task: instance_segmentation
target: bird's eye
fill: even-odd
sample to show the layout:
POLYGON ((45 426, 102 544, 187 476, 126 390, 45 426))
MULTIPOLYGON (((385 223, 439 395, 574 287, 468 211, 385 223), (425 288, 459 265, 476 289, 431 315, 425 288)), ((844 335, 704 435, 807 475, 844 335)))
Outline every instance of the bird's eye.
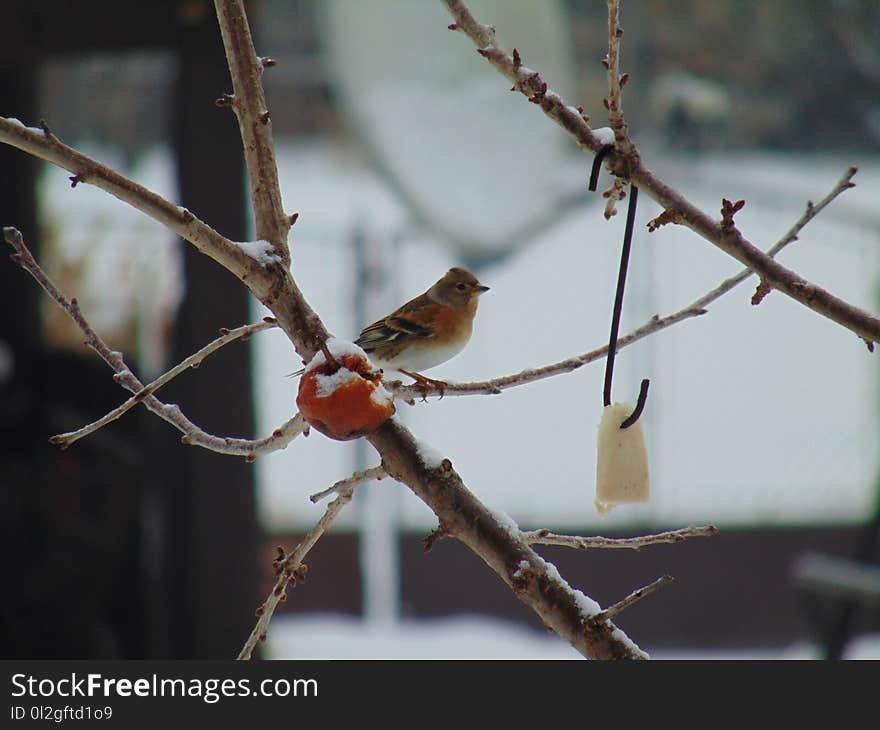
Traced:
POLYGON ((464 291, 468 288, 467 287, 465 283, 457 283, 456 288, 460 291, 464 291))

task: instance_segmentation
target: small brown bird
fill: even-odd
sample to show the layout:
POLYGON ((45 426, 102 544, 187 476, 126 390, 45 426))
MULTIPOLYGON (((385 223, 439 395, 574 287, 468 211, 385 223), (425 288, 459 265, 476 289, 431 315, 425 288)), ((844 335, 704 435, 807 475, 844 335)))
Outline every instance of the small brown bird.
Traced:
POLYGON ((365 350, 377 367, 401 372, 423 383, 441 383, 420 375, 419 371, 429 369, 445 362, 461 352, 470 339, 479 296, 490 288, 481 284, 473 274, 461 267, 453 267, 424 293, 409 301, 389 315, 364 328, 355 343, 365 350))

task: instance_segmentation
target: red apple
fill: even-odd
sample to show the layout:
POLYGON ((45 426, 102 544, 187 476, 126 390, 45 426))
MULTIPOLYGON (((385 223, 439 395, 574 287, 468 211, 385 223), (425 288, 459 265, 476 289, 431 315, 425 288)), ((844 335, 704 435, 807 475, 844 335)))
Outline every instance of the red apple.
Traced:
POLYGON ((301 379, 296 402, 300 411, 309 424, 328 437, 342 441, 354 439, 372 432, 395 413, 393 397, 382 385, 382 371, 374 370, 365 354, 355 345, 328 338, 327 347, 335 362, 328 362, 324 354, 319 352, 307 367, 301 379))

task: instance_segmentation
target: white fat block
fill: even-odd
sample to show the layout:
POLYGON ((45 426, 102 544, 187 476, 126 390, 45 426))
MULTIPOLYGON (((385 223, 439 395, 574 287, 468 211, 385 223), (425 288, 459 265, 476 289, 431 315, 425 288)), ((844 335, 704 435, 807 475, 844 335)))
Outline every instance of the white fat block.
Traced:
POLYGON ((649 501, 649 477, 647 455, 641 418, 627 429, 621 429, 620 425, 634 411, 635 405, 624 403, 616 403, 604 408, 598 431, 598 448, 595 507, 600 514, 605 514, 616 504, 645 502, 649 501))

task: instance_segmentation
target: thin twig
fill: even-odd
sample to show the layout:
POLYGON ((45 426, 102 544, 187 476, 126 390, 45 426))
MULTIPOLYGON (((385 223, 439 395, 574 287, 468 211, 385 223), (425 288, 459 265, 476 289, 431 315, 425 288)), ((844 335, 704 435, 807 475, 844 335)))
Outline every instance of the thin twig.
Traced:
POLYGON ((157 378, 120 405, 97 420, 75 431, 60 434, 50 438, 50 442, 66 448, 78 440, 94 432, 116 420, 140 403, 149 395, 155 392, 183 372, 191 368, 198 367, 206 357, 222 347, 238 339, 246 339, 257 332, 276 327, 278 322, 268 317, 266 321, 242 326, 235 329, 229 330, 157 378))
POLYGON ((238 120, 248 174, 252 207, 257 238, 271 242, 287 268, 290 263, 287 236, 294 219, 284 213, 272 138, 272 127, 262 84, 263 64, 255 51, 243 3, 226 0, 215 0, 215 7, 233 86, 232 108, 238 120))
POLYGON ((350 476, 337 482, 328 488, 319 492, 312 494, 309 498, 312 503, 316 503, 330 495, 336 493, 340 493, 349 488, 370 480, 381 480, 387 476, 387 473, 381 465, 355 472, 350 476))
MULTIPOLYGON (((471 383, 446 383, 443 392, 444 396, 487 395, 500 394, 503 390, 573 371, 606 355, 608 350, 606 345, 590 351, 540 368, 523 370, 519 373, 471 383)), ((756 273, 751 268, 745 268, 685 307, 675 313, 661 317, 655 315, 641 326, 618 339, 617 348, 619 350, 649 335, 687 319, 705 314, 709 305, 756 273)), ((828 194, 817 204, 808 203, 804 212, 783 237, 767 250, 767 255, 773 257, 789 244, 797 240, 800 232, 820 212, 844 191, 854 186, 852 179, 858 170, 854 166, 849 168, 828 194)), ((399 396, 407 398, 440 395, 439 389, 429 384, 416 386, 397 384, 390 382, 385 385, 399 396)))
POLYGON ((237 658, 241 660, 249 660, 258 642, 265 640, 270 622, 279 603, 285 599, 288 585, 297 572, 302 572, 302 561, 310 550, 329 527, 338 514, 352 499, 355 489, 364 480, 360 480, 345 487, 328 506, 324 514, 318 522, 296 547, 278 566, 278 577, 272 590, 266 600, 257 611, 258 619, 255 625, 237 658))
POLYGON ((644 547, 662 544, 672 544, 681 542, 694 537, 711 537, 717 533, 717 527, 709 525, 697 527, 693 526, 649 535, 620 538, 611 538, 599 536, 582 536, 557 534, 545 529, 524 532, 523 537, 529 544, 561 546, 582 550, 593 549, 625 549, 638 550, 644 547))
MULTIPOLYGON (((147 395, 142 401, 149 410, 182 432, 181 443, 200 446, 219 453, 243 456, 252 461, 256 456, 283 448, 306 428, 306 423, 298 413, 270 436, 259 441, 215 436, 204 431, 186 417, 177 405, 164 403, 153 395, 147 395)), ((136 394, 144 390, 144 385, 127 366, 120 352, 112 350, 94 330, 82 314, 76 299, 68 300, 38 264, 25 244, 20 232, 16 228, 7 227, 3 229, 4 239, 17 251, 11 257, 32 276, 55 302, 71 317, 85 336, 85 344, 98 354, 115 372, 114 380, 130 392, 136 394)))
MULTIPOLYGON (((638 155, 637 151, 630 138, 622 107, 622 89, 623 83, 619 68, 619 53, 620 41, 623 31, 618 24, 619 0, 606 0, 608 24, 608 53, 603 62, 607 70, 608 88, 608 95, 605 101, 608 111, 609 122, 615 138, 615 150, 621 159, 627 160, 638 155)), ((617 213, 616 204, 626 196, 626 180, 617 176, 603 195, 606 199, 604 218, 609 219, 617 213)))
POLYGON ((660 588, 675 580, 669 575, 664 575, 654 581, 650 584, 632 592, 623 599, 604 610, 595 616, 592 620, 597 621, 614 618, 625 609, 648 596, 660 588))
POLYGON ((607 103, 609 122, 615 136, 615 148, 618 153, 627 156, 635 151, 634 147, 630 138, 622 107, 622 88, 628 78, 621 75, 619 66, 620 48, 620 40, 623 34, 623 30, 619 24, 619 6, 620 0, 606 0, 607 10, 608 38, 608 51, 605 61, 608 83, 608 94, 607 103))
MULTIPOLYGON (((628 157, 614 153, 607 158, 607 164, 615 175, 627 177, 645 193, 651 196, 664 210, 676 212, 672 221, 685 225, 759 275, 762 280, 813 311, 843 326, 868 342, 880 342, 880 318, 843 300, 778 263, 755 246, 738 230, 725 228, 715 217, 704 212, 646 168, 636 154, 628 157)), ((547 82, 535 71, 514 63, 514 59, 499 45, 489 27, 478 22, 462 0, 444 0, 454 19, 453 27, 470 37, 480 54, 525 94, 533 94, 544 88, 539 104, 544 113, 569 132, 580 146, 596 153, 604 143, 593 131, 576 108, 568 105, 559 95, 547 90, 547 82)))

